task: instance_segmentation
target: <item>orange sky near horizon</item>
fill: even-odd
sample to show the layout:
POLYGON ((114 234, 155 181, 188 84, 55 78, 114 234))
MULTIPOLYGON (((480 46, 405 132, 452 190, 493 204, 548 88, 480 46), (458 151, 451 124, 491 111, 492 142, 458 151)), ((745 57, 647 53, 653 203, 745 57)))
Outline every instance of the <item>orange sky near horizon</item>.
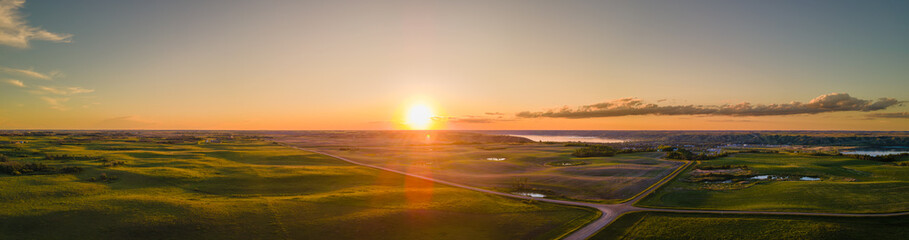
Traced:
POLYGON ((417 102, 428 105, 432 113, 430 129, 493 130, 842 130, 909 131, 909 67, 908 3, 872 4, 832 1, 820 6, 808 3, 690 1, 655 4, 644 1, 557 2, 497 1, 347 1, 333 2, 283 1, 238 1, 227 4, 217 0, 193 1, 102 1, 82 2, 0 1, 0 76, 0 129, 198 129, 275 130, 414 129, 407 110, 417 102))

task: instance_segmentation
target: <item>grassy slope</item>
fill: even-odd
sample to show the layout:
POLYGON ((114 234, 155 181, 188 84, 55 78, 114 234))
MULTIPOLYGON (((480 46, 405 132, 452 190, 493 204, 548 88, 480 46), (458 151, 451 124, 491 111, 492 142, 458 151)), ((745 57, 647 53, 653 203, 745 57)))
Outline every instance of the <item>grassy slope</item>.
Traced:
POLYGON ((526 180, 529 187, 549 191, 568 199, 598 202, 616 202, 630 197, 651 185, 662 176, 672 171, 680 162, 659 160, 660 153, 644 153, 622 154, 612 157, 574 158, 570 154, 576 147, 566 147, 559 145, 537 144, 480 146, 474 145, 406 146, 360 148, 355 151, 339 151, 335 149, 322 149, 342 156, 367 163, 430 175, 434 177, 507 192, 516 181, 526 180), (588 164, 575 166, 550 166, 545 163, 557 161, 582 161, 588 164), (489 161, 485 158, 507 158, 503 161, 489 161))
POLYGON ((905 199, 909 198, 909 167, 843 157, 790 155, 786 154, 738 154, 733 156, 701 163, 705 165, 747 165, 757 174, 808 176, 820 176, 823 181, 777 181, 761 183, 744 189, 719 191, 704 190, 699 187, 702 183, 692 183, 681 181, 689 176, 685 173, 640 202, 641 206, 707 209, 822 212, 896 212, 909 210, 909 203, 905 199))
POLYGON ((113 141, 80 145, 54 145, 47 142, 48 138, 32 138, 27 148, 61 153, 102 156, 127 162, 125 166, 105 167, 94 161, 72 161, 63 163, 32 158, 13 158, 24 161, 41 161, 56 165, 78 165, 87 168, 81 174, 49 175, 0 176, 0 235, 14 239, 110 239, 115 238, 180 239, 497 239, 554 238, 597 217, 593 210, 541 203, 531 203, 434 184, 430 182, 351 165, 327 157, 262 143, 165 145, 149 143, 129 143, 113 141), (102 173, 121 178, 113 183, 88 182, 89 177, 98 177, 102 173))
POLYGON ((788 216, 698 214, 643 212, 637 212, 624 215, 590 239, 751 239, 901 239, 909 234, 909 228, 904 227, 909 223, 909 216, 869 218, 788 216))

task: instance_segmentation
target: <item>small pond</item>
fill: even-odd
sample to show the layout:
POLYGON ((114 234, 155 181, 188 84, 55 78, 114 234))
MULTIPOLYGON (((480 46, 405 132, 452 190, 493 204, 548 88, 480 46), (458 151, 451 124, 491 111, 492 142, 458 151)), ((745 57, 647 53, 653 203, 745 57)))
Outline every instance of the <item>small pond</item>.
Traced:
MULTIPOLYGON (((770 175, 758 175, 750 178, 750 179, 757 180, 790 180, 790 178, 789 177, 770 175)), ((812 177, 805 176, 797 178, 797 180, 802 181, 819 181, 822 179, 817 177, 812 177)))
POLYGON ((511 194, 537 198, 543 198, 547 196, 545 194, 529 192, 515 192, 511 194))
POLYGON ((880 156, 891 155, 896 155, 905 153, 909 153, 909 148, 905 147, 882 147, 880 148, 869 148, 853 149, 840 151, 841 154, 854 155, 880 156))

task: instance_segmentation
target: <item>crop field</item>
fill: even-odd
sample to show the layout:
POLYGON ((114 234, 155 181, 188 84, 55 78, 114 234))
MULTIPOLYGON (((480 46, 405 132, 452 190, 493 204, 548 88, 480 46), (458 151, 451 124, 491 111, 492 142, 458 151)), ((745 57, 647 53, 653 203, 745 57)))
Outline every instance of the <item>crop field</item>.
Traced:
POLYGON ((742 153, 719 159, 700 162, 640 202, 639 206, 671 208, 734 210, 790 211, 805 212, 865 213, 897 212, 909 210, 909 167, 890 163, 856 159, 839 156, 815 156, 775 153, 742 153))
POLYGON ((619 154, 612 157, 597 157, 577 158, 570 155, 577 148, 554 144, 528 143, 519 144, 479 144, 391 146, 344 148, 318 148, 320 150, 365 163, 376 165, 504 192, 534 192, 547 195, 545 197, 595 202, 617 202, 628 198, 640 192, 671 172, 683 162, 661 160, 662 153, 655 152, 619 154))
POLYGON ((591 238, 597 240, 620 239, 816 239, 820 240, 837 239, 904 239, 898 236, 909 236, 909 216, 889 217, 827 217, 805 216, 782 216, 735 214, 702 214, 680 213, 634 212, 623 216, 591 238))
POLYGON ((8 158, 1 165, 17 171, 13 174, 0 173, 0 236, 6 239, 355 239, 367 236, 372 239, 550 239, 557 238, 597 217, 595 210, 508 198, 449 187, 418 179, 349 164, 323 155, 309 153, 254 139, 231 139, 211 143, 201 140, 169 140, 163 137, 126 137, 114 139, 83 137, 44 136, 40 137, 0 136, 0 153, 8 158), (43 164, 37 171, 19 167, 30 163, 43 164))

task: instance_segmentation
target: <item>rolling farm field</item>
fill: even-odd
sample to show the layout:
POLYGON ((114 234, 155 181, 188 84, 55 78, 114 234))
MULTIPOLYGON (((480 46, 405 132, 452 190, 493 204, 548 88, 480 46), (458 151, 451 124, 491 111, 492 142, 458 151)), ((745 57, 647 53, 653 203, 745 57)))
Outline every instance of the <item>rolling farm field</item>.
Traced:
POLYGON ((12 239, 354 239, 369 234, 370 239, 550 239, 558 238, 596 218, 599 213, 591 209, 509 198, 450 187, 423 180, 353 165, 322 155, 302 151, 255 139, 240 139, 214 143, 199 141, 166 142, 164 137, 126 137, 114 139, 52 136, 35 137, 3 136, 0 142, 23 142, 15 144, 4 144, 0 150, 9 160, 2 165, 41 163, 53 170, 0 175, 0 235, 12 239))
POLYGON ((662 154, 653 152, 622 154, 610 157, 596 157, 578 158, 570 155, 577 148, 555 144, 521 143, 517 144, 444 145, 387 146, 346 148, 318 148, 323 151, 366 163, 414 173, 504 192, 533 192, 545 195, 550 198, 606 203, 618 202, 634 196, 680 166, 682 162, 661 159, 662 154))
MULTIPOLYGON (((702 161, 689 169, 674 180, 640 202, 638 206, 660 208, 781 211, 848 213, 876 213, 901 212, 909 210, 909 168, 891 163, 855 159, 841 156, 817 156, 777 153, 743 153, 717 159, 702 161), (726 182, 694 181, 715 170, 699 170, 698 168, 726 168, 726 175, 735 175, 754 176, 744 179, 740 178, 726 182)), ((715 172, 714 176, 723 175, 715 172)))
POLYGON ((905 227, 909 222, 909 217, 905 216, 893 217, 832 217, 800 216, 778 216, 739 214, 703 214, 648 212, 636 212, 625 215, 590 239, 598 240, 619 239, 816 239, 820 240, 835 239, 900 239, 896 236, 906 236, 909 232, 905 227))

